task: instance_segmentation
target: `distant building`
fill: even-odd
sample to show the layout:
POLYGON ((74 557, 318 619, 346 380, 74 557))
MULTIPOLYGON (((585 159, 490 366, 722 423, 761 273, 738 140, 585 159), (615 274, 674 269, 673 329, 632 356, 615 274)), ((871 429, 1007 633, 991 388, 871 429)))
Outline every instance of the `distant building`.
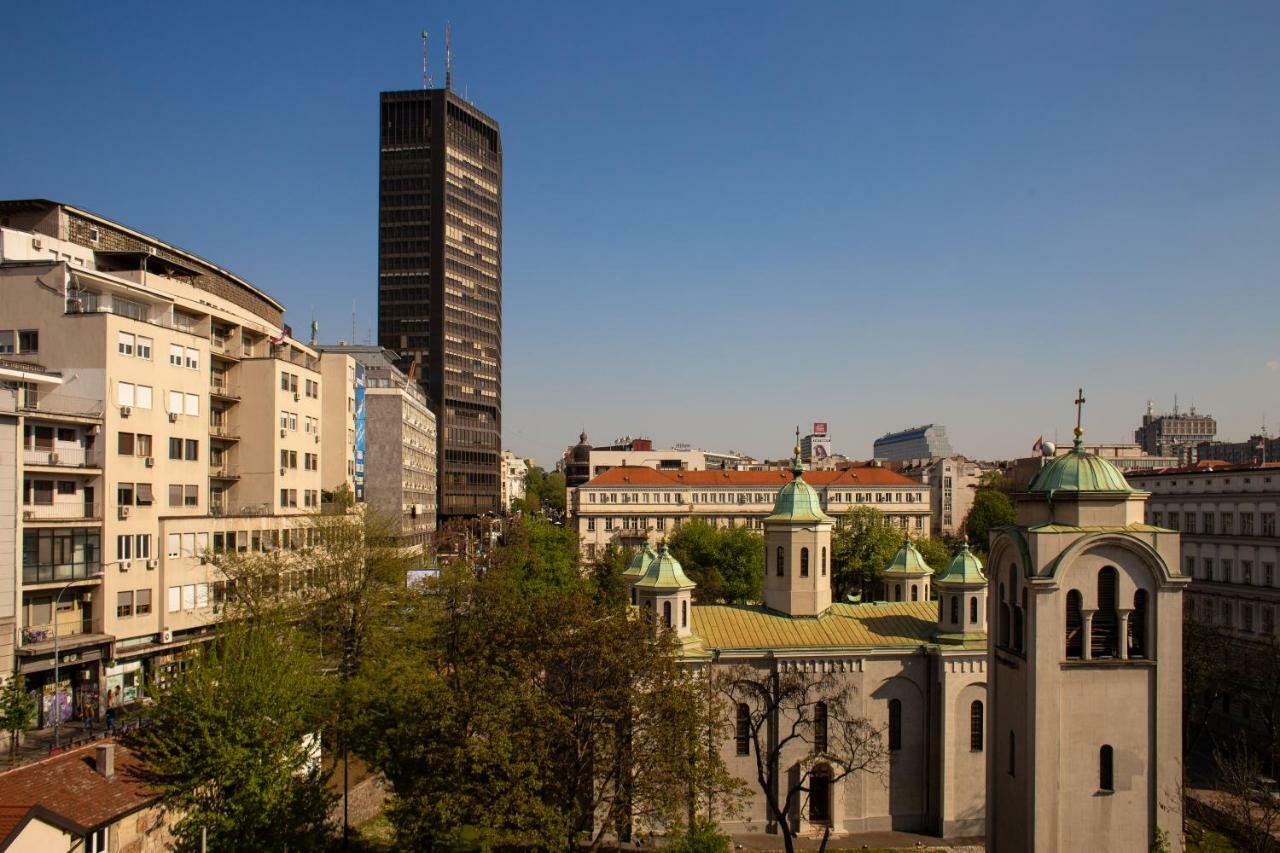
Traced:
POLYGON ((875 441, 873 447, 873 458, 880 460, 900 460, 950 457, 954 454, 946 434, 946 426, 938 424, 930 424, 892 433, 888 433, 875 441))
POLYGON ((801 457, 803 462, 810 465, 820 465, 832 456, 832 445, 826 422, 814 422, 812 432, 801 439, 801 457))
POLYGON ((560 466, 566 474, 566 486, 573 487, 581 485, 590 479, 618 466, 641 466, 667 471, 744 470, 756 467, 757 463, 751 457, 739 454, 708 451, 681 444, 669 449, 654 448, 652 439, 627 437, 621 438, 608 445, 592 446, 585 432, 579 435, 579 443, 566 448, 560 466))
POLYGON ((973 504, 974 497, 984 474, 993 469, 962 457, 947 457, 938 459, 910 460, 897 470, 906 477, 930 485, 931 527, 931 536, 955 535, 960 532, 973 504))
POLYGON ((1152 403, 1148 401, 1147 410, 1143 417, 1141 427, 1135 430, 1135 440, 1148 455, 1178 457, 1180 464, 1192 464, 1197 461, 1197 446, 1203 442, 1212 442, 1216 435, 1216 420, 1211 416, 1197 413, 1193 405, 1189 413, 1179 413, 1176 404, 1173 413, 1153 414, 1152 403))
POLYGON ((1196 450, 1196 461, 1213 460, 1235 465, 1257 464, 1274 461, 1280 461, 1280 438, 1273 438, 1255 434, 1244 442, 1229 442, 1211 441, 1198 444, 1196 450))
MULTIPOLYGON (((1085 452, 1107 460, 1124 473, 1164 468, 1179 465, 1178 456, 1156 456, 1145 453, 1138 443, 1102 443, 1083 445, 1085 452)), ((1025 486, 1048 461, 1048 456, 1037 455, 1011 460, 1003 464, 1002 472, 1015 489, 1025 486)), ((1061 456, 1071 452, 1071 447, 1055 447, 1052 456, 1061 456)))
POLYGON ((520 457, 506 449, 502 454, 503 462, 502 495, 502 504, 504 511, 510 511, 514 503, 523 499, 526 494, 526 477, 531 465, 531 460, 520 457))

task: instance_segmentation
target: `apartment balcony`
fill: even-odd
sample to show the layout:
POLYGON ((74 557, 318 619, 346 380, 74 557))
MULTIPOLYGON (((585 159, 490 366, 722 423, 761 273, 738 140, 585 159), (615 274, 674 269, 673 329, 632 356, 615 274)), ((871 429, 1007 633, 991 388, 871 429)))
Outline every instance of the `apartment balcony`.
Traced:
POLYGON ((63 419, 81 423, 88 421, 102 420, 105 404, 101 399, 89 398, 31 390, 26 390, 18 395, 17 408, 28 416, 57 421, 63 419))
POLYGON ((19 656, 36 656, 53 653, 55 644, 55 635, 59 653, 78 648, 113 642, 115 637, 104 632, 103 619, 67 619, 58 622, 39 625, 24 626, 21 631, 21 638, 18 652, 19 656))
POLYGON ((211 479, 228 480, 238 480, 240 475, 236 466, 225 463, 211 463, 209 475, 211 479))
POLYGON ((219 382, 215 380, 211 384, 210 392, 212 396, 228 401, 237 402, 242 398, 238 387, 224 382, 219 382))
POLYGON ((237 429, 229 425, 223 424, 211 424, 209 430, 211 437, 218 440, 229 441, 239 441, 240 437, 237 429))
POLYGON ((102 521, 102 502, 65 502, 48 504, 23 504, 22 515, 24 522, 31 524, 40 524, 102 521))
POLYGON ((99 473, 103 464, 103 455, 100 449, 89 450, 81 447, 59 447, 54 449, 25 448, 23 452, 24 466, 28 468, 43 467, 62 469, 90 469, 95 473, 99 473))
POLYGON ((234 362, 238 362, 243 355, 243 351, 240 342, 229 337, 219 337, 215 335, 209 339, 211 354, 215 357, 234 362))

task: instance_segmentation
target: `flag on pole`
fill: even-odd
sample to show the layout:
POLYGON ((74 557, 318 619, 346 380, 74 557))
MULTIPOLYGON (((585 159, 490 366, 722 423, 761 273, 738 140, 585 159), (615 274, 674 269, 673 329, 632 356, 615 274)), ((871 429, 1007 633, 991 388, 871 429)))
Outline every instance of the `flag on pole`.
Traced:
POLYGON ((1040 435, 1033 444, 1032 449, 1032 454, 1038 454, 1042 452, 1043 446, 1043 435, 1040 435))

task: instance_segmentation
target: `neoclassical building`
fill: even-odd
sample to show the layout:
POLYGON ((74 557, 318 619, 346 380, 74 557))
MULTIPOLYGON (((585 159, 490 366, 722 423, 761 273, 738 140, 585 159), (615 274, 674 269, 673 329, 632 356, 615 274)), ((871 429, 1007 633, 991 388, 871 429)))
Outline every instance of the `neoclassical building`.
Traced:
MULTIPOLYGON (((871 720, 882 733, 889 752, 881 774, 854 774, 830 786, 822 786, 793 809, 789 819, 800 832, 820 832, 830 825, 835 834, 893 828, 953 836, 982 835, 984 825, 987 692, 987 589, 980 562, 964 548, 942 575, 935 576, 907 541, 891 566, 905 586, 897 601, 852 604, 832 601, 830 554, 833 519, 823 511, 821 495, 805 481, 798 451, 789 477, 764 520, 766 559, 763 603, 752 605, 696 605, 691 598, 695 586, 665 547, 638 552, 627 572, 632 602, 675 633, 689 662, 710 668, 746 665, 763 680, 780 671, 830 672, 852 689, 850 714, 871 720), (930 600, 930 582, 939 598, 930 600)), ((736 736, 721 744, 725 764, 748 784, 751 794, 744 816, 724 826, 729 831, 774 831, 758 781, 752 741, 736 736)), ((813 744, 798 743, 781 751, 779 766, 782 778, 813 757, 813 744)))
POLYGON ((987 759, 987 849, 993 853, 1036 851, 1148 850, 1163 832, 1169 850, 1182 851, 1181 804, 1181 659, 1182 593, 1190 578, 1179 574, 1179 533, 1143 522, 1148 493, 1132 488, 1114 464, 1084 450, 1078 425, 1074 449, 1044 466, 1016 501, 1016 523, 993 533, 988 567, 992 622, 996 625, 989 655, 990 712, 987 759))

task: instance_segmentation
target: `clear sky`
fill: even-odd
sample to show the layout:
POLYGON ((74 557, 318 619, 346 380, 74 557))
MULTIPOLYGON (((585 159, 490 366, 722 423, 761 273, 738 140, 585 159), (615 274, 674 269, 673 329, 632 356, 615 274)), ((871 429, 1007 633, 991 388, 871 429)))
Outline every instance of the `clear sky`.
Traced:
POLYGON ((324 339, 350 338, 353 299, 360 340, 376 322, 377 92, 421 85, 420 30, 431 30, 433 75, 443 78, 443 23, 453 22, 456 88, 501 122, 505 152, 504 443, 549 465, 584 426, 597 443, 625 434, 773 457, 788 451, 794 424, 828 420, 837 451, 865 458, 876 435, 923 422, 944 422, 958 451, 988 458, 1024 453, 1038 434, 1069 438, 1076 386, 1085 386, 1087 438, 1128 441, 1149 397, 1162 409, 1178 400, 1215 414, 1227 439, 1280 419, 1280 3, 897 3, 220 3, 13 5, 0 25, 4 104, 0 128, 0 197, 53 197, 122 221, 233 269, 289 306, 288 319, 302 338, 314 308, 324 339))

